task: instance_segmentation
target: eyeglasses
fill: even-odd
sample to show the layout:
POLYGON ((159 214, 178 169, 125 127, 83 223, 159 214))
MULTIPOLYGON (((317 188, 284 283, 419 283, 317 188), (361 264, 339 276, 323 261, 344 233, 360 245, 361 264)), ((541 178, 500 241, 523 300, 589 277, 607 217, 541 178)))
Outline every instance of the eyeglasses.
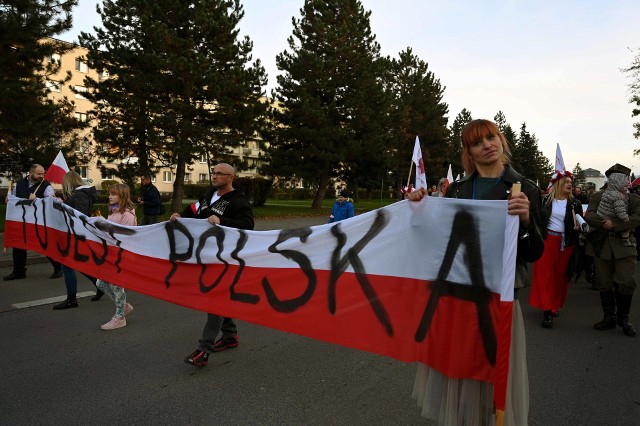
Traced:
POLYGON ((232 174, 230 173, 224 173, 215 171, 211 173, 213 174, 211 175, 216 176, 229 176, 232 174))

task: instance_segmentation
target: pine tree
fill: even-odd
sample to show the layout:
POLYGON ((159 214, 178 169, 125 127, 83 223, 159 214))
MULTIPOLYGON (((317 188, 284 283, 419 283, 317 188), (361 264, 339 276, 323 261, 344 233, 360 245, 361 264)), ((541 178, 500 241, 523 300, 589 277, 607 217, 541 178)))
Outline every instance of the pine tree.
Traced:
POLYGON ((25 0, 21 2, 0 0, 0 94, 0 173, 15 178, 23 175, 30 163, 38 162, 47 167, 61 148, 66 150, 76 143, 76 129, 81 126, 73 117, 73 103, 67 100, 56 102, 48 98, 47 77, 59 71, 59 63, 51 59, 53 54, 61 55, 70 49, 72 45, 50 38, 71 28, 72 22, 71 12, 77 1, 25 0))
POLYGON ((538 141, 535 134, 530 134, 526 127, 526 123, 522 123, 517 143, 515 144, 512 163, 515 169, 527 178, 544 186, 544 183, 548 181, 551 175, 553 168, 550 162, 538 148, 538 141))
POLYGON ((463 108, 453 121, 450 131, 449 141, 450 151, 450 162, 452 165, 452 169, 454 176, 459 173, 462 177, 464 173, 464 167, 462 161, 462 130, 467 124, 473 120, 471 113, 465 108, 463 108))
POLYGON ((162 0, 151 2, 144 0, 105 0, 100 11, 104 28, 97 28, 95 35, 81 33, 80 43, 89 49, 88 65, 111 77, 100 81, 87 81, 88 97, 97 105, 94 114, 99 124, 94 136, 101 147, 100 155, 111 161, 138 157, 135 174, 125 162, 119 166, 120 176, 146 173, 161 165, 175 165, 173 211, 179 211, 181 207, 186 165, 202 157, 212 158, 214 162, 230 161, 231 148, 241 146, 246 140, 254 138, 268 106, 261 100, 267 77, 259 60, 250 65, 252 44, 248 37, 238 41, 238 24, 245 14, 239 0, 162 0))
POLYGON ((499 111, 494 118, 496 124, 509 143, 509 147, 513 156, 518 139, 517 135, 511 126, 506 120, 506 117, 502 111, 499 111))
POLYGON ((420 138, 423 157, 428 180, 436 182, 447 173, 450 156, 450 147, 447 143, 449 136, 447 125, 448 105, 442 101, 444 89, 437 78, 428 68, 428 64, 414 55, 410 47, 399 53, 399 58, 390 60, 386 88, 387 92, 392 97, 390 139, 392 153, 390 167, 396 171, 398 187, 403 186, 411 161, 416 135, 420 138))
MULTIPOLYGON (((622 71, 628 74, 632 78, 632 82, 629 85, 631 96, 629 102, 635 106, 632 111, 632 117, 640 117, 640 51, 639 49, 631 65, 627 68, 623 69, 622 71)), ((633 124, 635 130, 634 135, 635 139, 640 139, 640 121, 633 124)), ((640 155, 640 149, 634 150, 634 155, 640 155)))
POLYGON ((276 64, 283 73, 277 77, 278 85, 274 92, 280 107, 273 112, 277 131, 272 135, 268 152, 270 166, 266 170, 275 175, 304 180, 316 190, 311 207, 319 208, 332 178, 350 179, 368 169, 368 173, 383 169, 388 103, 382 84, 383 64, 379 54, 380 48, 371 31, 369 22, 370 12, 365 12, 359 0, 306 0, 299 19, 293 19, 293 32, 288 41, 289 49, 277 55, 276 64))
POLYGON ((573 185, 575 186, 580 185, 584 186, 586 183, 586 177, 583 169, 581 168, 580 163, 577 163, 572 172, 573 174, 573 185))

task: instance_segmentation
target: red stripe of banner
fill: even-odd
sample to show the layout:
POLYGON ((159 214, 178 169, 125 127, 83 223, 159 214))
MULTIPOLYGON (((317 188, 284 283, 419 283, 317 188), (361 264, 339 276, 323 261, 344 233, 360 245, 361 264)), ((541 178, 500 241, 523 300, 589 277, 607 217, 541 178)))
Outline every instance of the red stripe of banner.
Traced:
POLYGON ((422 362, 453 378, 471 378, 491 382, 496 386, 496 408, 504 407, 503 395, 506 388, 511 327, 512 302, 499 302, 499 294, 491 293, 488 305, 489 322, 497 338, 497 364, 492 366, 487 357, 476 303, 447 295, 439 297, 425 339, 417 342, 416 335, 431 296, 431 283, 408 278, 371 275, 361 276, 348 272, 341 275, 335 284, 335 313, 331 307, 330 271, 314 269, 309 277, 301 269, 245 267, 242 271, 237 265, 229 265, 226 271, 224 265, 177 263, 124 251, 115 246, 108 246, 106 257, 102 245, 94 242, 76 241, 72 234, 68 256, 59 247, 67 247, 69 234, 48 228, 48 247, 43 248, 36 237, 34 224, 26 224, 26 242, 23 236, 23 224, 7 220, 5 241, 10 246, 41 252, 73 268, 134 291, 197 310, 219 314, 341 345, 387 356, 406 362, 422 362), (369 297, 365 294, 370 284, 369 297))

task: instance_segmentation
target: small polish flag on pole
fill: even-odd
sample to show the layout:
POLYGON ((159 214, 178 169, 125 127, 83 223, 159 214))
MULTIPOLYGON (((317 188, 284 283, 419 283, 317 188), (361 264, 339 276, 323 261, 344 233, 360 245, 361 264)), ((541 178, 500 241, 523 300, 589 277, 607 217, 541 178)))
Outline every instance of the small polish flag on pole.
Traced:
POLYGON ((556 180, 567 174, 562 154, 559 143, 557 143, 556 153, 555 158, 555 169, 553 173, 547 188, 548 192, 556 180))
POLYGON ((50 182, 62 184, 63 179, 64 175, 69 171, 66 161, 61 150, 59 152, 51 165, 48 169, 44 177, 44 178, 50 182))
POLYGON ((425 168, 422 155, 419 138, 416 136, 413 154, 411 159, 416 166, 415 183, 415 189, 422 188, 427 189, 427 184, 425 168))
POLYGON ((555 160, 555 172, 564 174, 566 170, 561 150, 558 142, 557 145, 555 160))
POLYGON ((450 163, 448 170, 446 180, 444 185, 443 186, 442 191, 444 195, 445 192, 449 185, 450 184, 454 181, 452 171, 452 167, 450 163))

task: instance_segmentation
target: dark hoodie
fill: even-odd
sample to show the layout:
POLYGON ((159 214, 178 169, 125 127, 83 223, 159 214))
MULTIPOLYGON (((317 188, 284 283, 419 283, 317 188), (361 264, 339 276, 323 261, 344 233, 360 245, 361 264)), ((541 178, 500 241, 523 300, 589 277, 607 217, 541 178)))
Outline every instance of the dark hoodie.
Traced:
POLYGON ((212 188, 194 205, 186 207, 180 216, 188 218, 199 218, 204 219, 214 215, 219 216, 221 225, 234 228, 252 230, 254 227, 254 219, 252 210, 249 202, 245 196, 241 191, 236 189, 225 194, 213 204, 210 204, 211 198, 218 189, 212 188))
POLYGON ((97 192, 94 186, 83 185, 76 188, 76 189, 73 195, 65 200, 64 203, 78 211, 88 216, 91 216, 93 209, 93 205, 97 200, 97 192))

